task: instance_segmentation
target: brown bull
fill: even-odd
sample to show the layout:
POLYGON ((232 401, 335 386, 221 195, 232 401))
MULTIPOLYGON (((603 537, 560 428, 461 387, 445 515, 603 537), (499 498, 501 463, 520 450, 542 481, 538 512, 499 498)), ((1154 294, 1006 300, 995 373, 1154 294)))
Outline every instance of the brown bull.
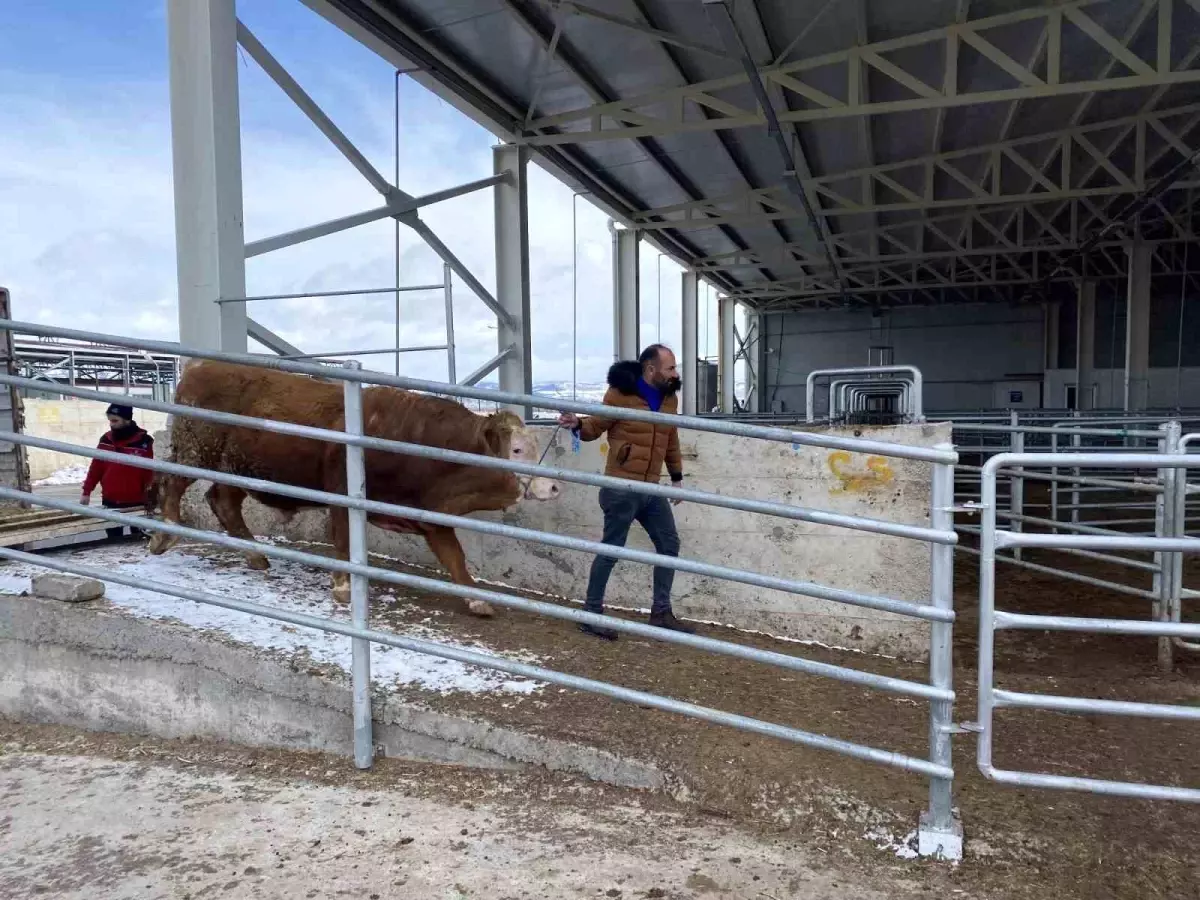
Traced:
MULTIPOLYGON (((172 462, 339 494, 346 494, 345 446, 175 415, 171 427, 172 462)), ((389 387, 367 387, 362 392, 363 432, 369 436, 521 461, 537 462, 537 441, 517 416, 504 411, 481 417, 452 401, 389 387)), ((365 450, 366 491, 369 499, 455 515, 508 508, 523 498, 551 499, 560 492, 556 483, 544 478, 521 478, 509 472, 380 451, 365 450)), ((175 396, 178 404, 341 431, 344 427, 342 385, 303 376, 226 363, 193 360, 186 366, 175 396)), ((370 522, 392 532, 420 534, 457 584, 473 585, 462 548, 453 528, 371 514, 370 522)), ((232 536, 254 540, 241 514, 247 491, 228 485, 212 484, 205 498, 222 527, 232 536)), ((193 479, 163 475, 158 488, 165 522, 179 522, 181 498, 193 479)), ((348 559, 349 530, 347 509, 336 506, 329 509, 330 540, 339 559, 348 559)), ((254 492, 256 500, 287 515, 316 504, 276 494, 254 492)), ((334 573, 334 600, 345 603, 349 594, 349 575, 334 573)), ((162 554, 178 540, 159 532, 150 543, 150 553, 162 554)), ((270 564, 261 553, 246 553, 249 567, 266 570, 270 564)), ((491 616, 491 606, 478 600, 467 603, 472 614, 491 616)))

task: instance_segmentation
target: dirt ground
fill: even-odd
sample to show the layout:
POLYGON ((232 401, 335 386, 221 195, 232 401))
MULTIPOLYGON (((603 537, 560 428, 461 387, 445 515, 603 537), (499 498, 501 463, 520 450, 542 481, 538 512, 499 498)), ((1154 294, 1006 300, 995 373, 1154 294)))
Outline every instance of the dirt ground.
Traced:
MULTIPOLYGON (((973 736, 955 737, 956 798, 967 834, 967 858, 959 865, 898 861, 894 849, 877 849, 865 834, 907 835, 925 804, 926 782, 918 776, 597 697, 549 687, 525 699, 412 691, 409 699, 449 712, 471 714, 552 737, 591 743, 654 762, 672 776, 681 807, 662 797, 638 802, 670 806, 694 823, 712 822, 801 848, 805 859, 830 859, 868 879, 891 879, 897 871, 913 873, 920 892, 999 898, 1178 898, 1195 896, 1200 869, 1200 807, 999 786, 982 779, 975 766, 973 736)), ((373 603, 373 625, 383 628, 435 616, 466 638, 478 638, 502 650, 527 650, 549 667, 921 757, 927 752, 927 705, 843 684, 627 636, 612 644, 581 635, 572 624, 503 610, 494 620, 475 620, 450 597, 412 594, 373 603)), ((1200 727, 1192 723, 1005 711, 999 714, 994 759, 1001 767, 1200 786, 1200 727)), ((1013 690, 1190 704, 1200 703, 1200 659, 1183 657, 1172 675, 1158 673, 1153 639, 1007 631, 997 639, 997 683, 1013 690)), ((997 607, 1018 611, 1147 617, 1146 602, 1007 567, 999 570, 997 607)), ((978 573, 971 557, 956 558, 956 720, 974 719, 978 573)), ((774 640, 712 626, 701 626, 708 635, 862 669, 925 681, 925 666, 774 640)), ((344 760, 328 764, 341 784, 353 771, 344 760)), ((120 738, 102 738, 110 743, 99 753, 122 756, 120 738)), ((636 598, 610 598, 615 603, 638 606, 636 598)), ((506 778, 469 773, 454 778, 506 778)))
POLYGON ((504 775, 383 761, 369 773, 358 773, 348 761, 321 756, 252 751, 192 742, 176 743, 117 736, 82 734, 63 729, 0 724, 0 897, 57 900, 200 900, 204 898, 375 898, 553 900, 565 897, 782 900, 919 898, 924 895, 921 869, 897 863, 868 874, 858 861, 834 859, 778 836, 767 839, 720 819, 697 817, 684 806, 662 802, 659 795, 623 791, 539 772, 504 775))
MULTIPOLYGON (((926 782, 919 776, 584 694, 549 688, 529 699, 501 704, 486 696, 460 694, 436 700, 436 708, 479 716, 553 737, 594 743, 655 762, 674 775, 697 810, 801 841, 831 854, 845 850, 847 833, 881 827, 901 836, 913 827, 926 800, 926 782)), ((955 737, 956 805, 961 809, 967 836, 967 862, 938 876, 952 889, 988 887, 985 896, 1045 898, 1049 884, 1060 898, 1141 898, 1194 896, 1200 861, 1193 839, 1200 831, 1200 807, 995 785, 978 774, 972 735, 955 737)), ((925 703, 628 636, 613 644, 585 637, 569 623, 504 611, 490 621, 461 614, 459 601, 430 594, 373 604, 373 624, 384 627, 433 615, 453 617, 456 630, 505 650, 523 649, 540 657, 546 666, 921 757, 927 753, 927 709, 925 703)), ((1200 785, 1200 724, 1142 719, 1117 719, 1026 711, 999 712, 993 759, 1006 768, 1193 786, 1200 785)), ((1012 690, 1181 704, 1200 703, 1200 658, 1183 655, 1172 675, 1158 673, 1153 639, 1006 631, 997 637, 996 683, 1012 690)), ((1145 618, 1150 614, 1145 601, 1005 566, 998 574, 997 607, 1024 612, 1145 618)), ((978 571, 973 559, 960 553, 956 559, 956 720, 974 719, 978 571)), ((701 626, 706 635, 919 681, 928 679, 925 666, 786 642, 712 626, 701 626)), ((862 841, 853 852, 881 856, 862 841)))

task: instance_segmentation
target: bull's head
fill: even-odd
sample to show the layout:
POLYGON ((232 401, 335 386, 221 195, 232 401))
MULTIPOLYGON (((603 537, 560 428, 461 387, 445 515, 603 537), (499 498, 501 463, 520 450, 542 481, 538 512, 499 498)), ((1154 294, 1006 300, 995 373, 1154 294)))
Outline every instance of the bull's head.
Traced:
MULTIPOLYGON (((497 457, 533 464, 538 463, 538 442, 532 430, 525 426, 521 419, 510 411, 502 410, 490 415, 485 431, 488 446, 497 457)), ((518 474, 517 478, 521 488, 521 499, 548 500, 556 498, 560 495, 560 486, 552 479, 518 474)))

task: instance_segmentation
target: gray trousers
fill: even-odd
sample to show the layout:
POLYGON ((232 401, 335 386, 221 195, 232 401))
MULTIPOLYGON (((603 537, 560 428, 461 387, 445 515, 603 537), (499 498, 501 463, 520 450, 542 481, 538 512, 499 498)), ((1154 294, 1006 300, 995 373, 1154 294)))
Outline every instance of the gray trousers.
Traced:
MULTIPOLYGON (((624 547, 631 526, 636 521, 644 528, 659 554, 678 557, 680 543, 671 506, 668 499, 604 488, 599 491, 599 502, 605 517, 602 543, 624 547)), ((588 612, 602 613, 605 589, 616 560, 611 557, 597 555, 592 563, 587 590, 585 608, 588 612)), ((653 573, 652 614, 669 612, 671 608, 670 596, 675 573, 674 569, 655 567, 653 573)))

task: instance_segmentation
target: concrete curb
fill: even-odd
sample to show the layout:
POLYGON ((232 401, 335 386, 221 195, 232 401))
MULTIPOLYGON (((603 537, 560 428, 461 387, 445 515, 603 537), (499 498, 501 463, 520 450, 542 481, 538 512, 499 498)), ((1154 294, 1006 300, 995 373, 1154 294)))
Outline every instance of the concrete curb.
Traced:
MULTIPOLYGON (((135 618, 91 604, 69 605, 36 597, 0 594, 0 713, 20 721, 68 725, 99 731, 142 733, 167 738, 200 737, 253 746, 352 754, 351 694, 347 678, 318 673, 254 647, 224 641, 181 625, 135 618)), ((386 756, 465 766, 511 770, 534 764, 620 786, 658 790, 668 787, 665 773, 649 762, 625 758, 601 749, 537 736, 475 719, 452 716, 388 695, 374 700, 375 742, 386 756)))

